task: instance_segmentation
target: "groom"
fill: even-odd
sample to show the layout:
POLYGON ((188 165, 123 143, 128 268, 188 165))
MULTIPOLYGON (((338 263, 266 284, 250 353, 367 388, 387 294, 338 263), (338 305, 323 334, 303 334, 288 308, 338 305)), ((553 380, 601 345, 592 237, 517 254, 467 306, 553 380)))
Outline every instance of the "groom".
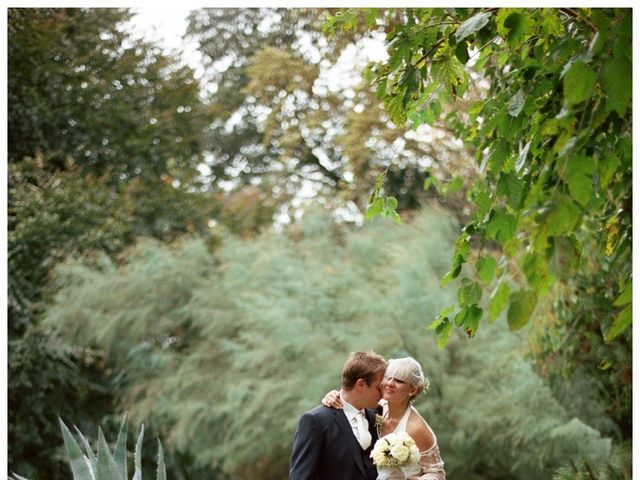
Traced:
POLYGON ((386 368, 386 363, 383 357, 373 352, 356 352, 351 354, 343 368, 341 398, 344 406, 342 410, 333 409, 320 405, 306 413, 300 418, 294 440, 289 480, 374 480, 378 473, 369 456, 377 437, 375 426, 375 412, 367 409, 375 409, 381 397, 380 385, 386 368))

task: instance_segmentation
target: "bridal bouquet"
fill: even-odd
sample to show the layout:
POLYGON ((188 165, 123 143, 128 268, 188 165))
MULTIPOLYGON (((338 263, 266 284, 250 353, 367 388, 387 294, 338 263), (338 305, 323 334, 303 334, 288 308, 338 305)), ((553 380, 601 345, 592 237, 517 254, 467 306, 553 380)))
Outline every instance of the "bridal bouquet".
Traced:
POLYGON ((418 464, 420 457, 420 453, 414 440, 405 432, 394 432, 379 439, 374 446, 371 453, 371 457, 378 470, 379 475, 377 479, 385 479, 390 477, 394 472, 400 470, 404 475, 405 479, 421 470, 418 464))

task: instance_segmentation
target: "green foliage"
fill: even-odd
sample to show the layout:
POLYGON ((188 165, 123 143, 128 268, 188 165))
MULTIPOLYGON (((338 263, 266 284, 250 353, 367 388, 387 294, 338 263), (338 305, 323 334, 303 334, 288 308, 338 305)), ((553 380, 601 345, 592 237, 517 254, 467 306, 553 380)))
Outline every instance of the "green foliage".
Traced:
MULTIPOLYGON (((609 458, 612 443, 587 423, 574 417, 563 407, 543 380, 535 374, 531 366, 520 354, 523 336, 509 333, 494 324, 478 332, 473 342, 466 342, 462 335, 452 335, 443 360, 434 365, 433 361, 426 361, 435 391, 431 395, 428 420, 438 426, 436 432, 447 470, 447 476, 454 478, 550 478, 553 471, 562 465, 585 460, 595 463, 604 462, 609 458), (441 380, 433 383, 433 377, 443 369, 441 380)), ((572 383, 573 395, 582 395, 587 405, 595 400, 594 392, 577 388, 572 383)))
MULTIPOLYGON (((386 197, 397 199, 399 211, 418 208, 427 197, 421 188, 425 175, 423 166, 428 160, 437 165, 444 157, 457 157, 457 151, 444 135, 439 135, 427 142, 393 128, 375 95, 375 88, 367 81, 335 86, 328 75, 329 70, 345 69, 344 61, 352 51, 363 51, 361 29, 328 42, 322 33, 323 20, 331 11, 320 9, 290 9, 274 8, 254 9, 198 9, 191 13, 188 34, 199 43, 208 72, 208 79, 215 87, 211 95, 211 111, 216 117, 206 130, 206 148, 211 154, 209 178, 213 181, 225 180, 236 190, 251 184, 271 193, 270 200, 279 205, 288 206, 292 217, 291 197, 304 186, 306 191, 312 184, 316 199, 321 198, 334 208, 355 206, 364 213, 372 186, 394 157, 398 160, 383 178, 386 197)), ((364 60, 355 58, 354 74, 363 66, 364 60)), ((396 210, 383 200, 381 211, 392 212, 396 210)))
MULTIPOLYGON (((99 429, 99 439, 96 454, 91 448, 90 444, 81 431, 75 428, 77 434, 81 441, 83 448, 82 450, 71 432, 60 418, 59 421, 74 480, 128 480, 127 469, 127 456, 126 445, 127 427, 126 415, 122 422, 114 450, 112 453, 100 428, 99 429)), ((144 434, 144 426, 142 424, 136 445, 134 460, 134 472, 132 480, 142 480, 141 453, 141 447, 144 434)), ((156 480, 166 480, 166 470, 164 460, 164 455, 161 443, 158 440, 158 448, 156 480)))
MULTIPOLYGON (((470 190, 480 202, 461 238, 471 237, 478 249, 489 248, 505 255, 510 262, 494 282, 509 281, 515 290, 509 301, 509 327, 520 328, 528 323, 539 300, 544 298, 557 278, 550 272, 554 242, 567 239, 578 246, 591 242, 599 244, 601 255, 615 260, 610 279, 621 287, 630 281, 631 235, 631 9, 531 9, 493 8, 489 9, 406 9, 399 20, 396 10, 380 11, 375 25, 386 25, 388 60, 374 69, 378 95, 392 120, 402 127, 410 116, 414 126, 435 121, 431 104, 437 103, 451 106, 444 114, 446 121, 475 157, 480 175, 470 190), (488 91, 473 84, 479 80, 488 82, 488 91)), ((630 308, 618 307, 616 321, 605 336, 610 342, 631 325, 630 308)), ((351 30, 358 16, 346 12, 329 20, 330 30, 351 30)), ((462 257, 456 253, 446 283, 457 276, 463 264, 476 256, 462 257)), ((458 306, 462 315, 468 307, 463 283, 458 306)), ((458 321, 471 335, 476 330, 458 321)), ((495 302, 488 316, 491 321, 495 316, 495 302)), ((477 304, 486 315, 483 301, 477 304)))
POLYGON ((123 27, 132 15, 125 9, 59 9, 13 8, 8 10, 8 125, 9 162, 14 162, 43 153, 47 161, 61 168, 68 156, 94 174, 106 173, 117 183, 140 177, 157 180, 164 173, 184 182, 192 179, 198 162, 203 158, 200 146, 200 134, 207 121, 203 105, 199 97, 199 85, 190 69, 179 65, 178 60, 164 55, 159 47, 134 39, 123 27))
MULTIPOLYGON (((339 385, 341 367, 349 351, 371 347, 389 357, 412 354, 424 365, 433 385, 425 415, 437 434, 448 470, 464 479, 483 471, 494 477, 512 469, 513 478, 547 477, 571 458, 605 461, 611 442, 582 422, 571 417, 518 352, 520 338, 495 327, 479 337, 478 342, 467 343, 454 333, 447 349, 439 352, 427 337, 419 334, 427 318, 452 300, 450 294, 438 288, 438 279, 447 267, 442 251, 455 235, 444 214, 427 211, 391 230, 384 221, 370 221, 364 229, 349 231, 330 222, 325 215, 308 211, 301 222, 283 233, 265 232, 250 241, 227 237, 213 256, 200 241, 193 240, 171 248, 147 242, 130 251, 121 267, 105 263, 101 269, 72 263, 59 271, 60 290, 46 317, 47 323, 65 332, 65 342, 94 345, 109 352, 109 365, 123 377, 124 389, 121 407, 131 411, 133 417, 160 423, 169 448, 192 452, 200 464, 220 464, 226 473, 243 478, 275 478, 286 475, 293 432, 299 415, 319 402, 326 391, 339 385)), ((586 402, 597 402, 588 392, 582 392, 586 402)), ((468 301, 474 300, 476 288, 470 288, 468 301)))
POLYGON ((611 480, 632 478, 632 465, 631 446, 627 444, 616 447, 613 452, 609 461, 598 464, 589 463, 589 462, 574 463, 561 468, 554 472, 553 480, 589 480, 593 479, 604 480, 611 480))
POLYGON ((619 438, 630 438, 632 431, 632 337, 630 328, 624 331, 612 342, 604 335, 615 321, 612 312, 627 300, 625 294, 616 297, 620 287, 611 282, 610 269, 614 267, 614 262, 601 261, 596 245, 583 251, 583 262, 589 262, 585 272, 574 276, 567 283, 565 291, 556 293, 554 301, 542 307, 540 317, 531 330, 531 338, 529 342, 529 353, 534 360, 540 372, 549 379, 550 384, 567 409, 584 421, 590 418, 601 418, 606 411, 607 422, 595 425, 599 430, 619 438), (598 394, 602 408, 592 412, 572 395, 568 385, 583 384, 584 388, 598 394))
POLYGON ((51 410, 67 416, 73 404, 83 413, 74 417, 86 424, 101 421, 111 409, 115 390, 99 356, 90 349, 58 349, 48 329, 38 327, 39 318, 51 294, 51 272, 56 265, 69 257, 86 256, 97 250, 113 257, 139 236, 151 236, 168 240, 189 232, 207 233, 212 200, 200 193, 196 167, 203 157, 199 137, 207 118, 192 71, 162 53, 161 48, 135 39, 124 29, 130 13, 121 9, 39 9, 19 8, 8 9, 8 330, 10 338, 9 395, 10 469, 34 478, 63 479, 60 457, 50 440, 58 428, 51 410))
POLYGON ((100 416, 102 411, 111 409, 113 405, 111 395, 99 352, 89 349, 56 347, 51 340, 52 335, 47 329, 33 328, 20 338, 10 338, 8 342, 8 409, 10 414, 8 424, 8 469, 32 480, 57 479, 66 478, 68 469, 58 451, 59 431, 56 423, 51 421, 51 410, 54 406, 62 416, 74 416, 81 427, 92 425, 96 415, 100 416))

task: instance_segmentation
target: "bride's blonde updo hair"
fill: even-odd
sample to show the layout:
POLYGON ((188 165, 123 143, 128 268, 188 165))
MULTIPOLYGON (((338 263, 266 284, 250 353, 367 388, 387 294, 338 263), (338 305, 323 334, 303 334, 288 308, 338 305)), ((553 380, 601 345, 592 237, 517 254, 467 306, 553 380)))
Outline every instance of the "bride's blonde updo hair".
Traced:
POLYGON ((412 401, 419 393, 426 393, 429 386, 429 380, 424 375, 420 365, 413 357, 403 357, 405 358, 391 359, 388 361, 387 368, 385 372, 385 378, 393 378, 410 383, 413 386, 418 388, 418 393, 411 398, 412 401))

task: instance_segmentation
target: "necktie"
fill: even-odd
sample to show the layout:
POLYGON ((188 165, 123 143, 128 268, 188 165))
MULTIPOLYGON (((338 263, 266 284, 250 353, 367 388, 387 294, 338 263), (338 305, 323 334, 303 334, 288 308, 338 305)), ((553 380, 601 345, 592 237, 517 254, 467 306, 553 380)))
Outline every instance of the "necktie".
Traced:
POLYGON ((359 436, 358 440, 364 451, 370 446, 372 439, 370 432, 369 433, 368 423, 366 419, 364 411, 359 411, 355 418, 356 420, 358 431, 359 436))

